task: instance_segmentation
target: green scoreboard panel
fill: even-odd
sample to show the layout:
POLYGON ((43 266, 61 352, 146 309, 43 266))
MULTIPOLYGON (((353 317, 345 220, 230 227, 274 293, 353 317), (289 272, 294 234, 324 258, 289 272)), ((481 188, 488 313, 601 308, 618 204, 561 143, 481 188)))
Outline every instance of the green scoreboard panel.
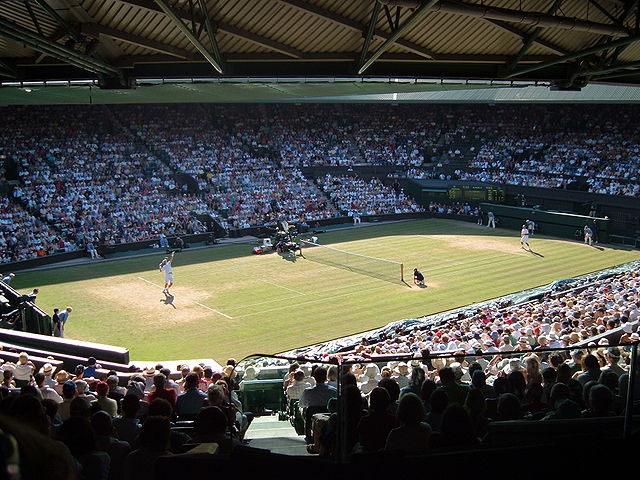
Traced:
POLYGON ((460 186, 451 186, 448 190, 449 199, 456 201, 471 202, 482 202, 503 203, 505 199, 505 189, 493 186, 478 186, 462 185, 460 186))

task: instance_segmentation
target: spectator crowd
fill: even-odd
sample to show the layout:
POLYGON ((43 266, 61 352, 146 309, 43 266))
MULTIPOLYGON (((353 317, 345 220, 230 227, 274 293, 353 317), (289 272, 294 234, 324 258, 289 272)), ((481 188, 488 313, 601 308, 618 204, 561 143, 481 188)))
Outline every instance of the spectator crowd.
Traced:
POLYGON ((338 176, 327 174, 322 178, 317 179, 318 184, 342 213, 351 216, 355 213, 367 215, 374 215, 388 213, 407 213, 424 211, 416 202, 399 189, 395 190, 391 187, 385 186, 379 179, 374 177, 369 180, 353 176, 346 175, 338 176))
POLYGON ((159 365, 122 377, 101 367, 94 358, 89 358, 87 365, 78 365, 73 374, 46 363, 39 370, 24 351, 16 363, 6 362, 2 364, 3 380, 0 386, 0 422, 4 435, 11 435, 20 447, 19 470, 23 478, 64 478, 137 479, 153 478, 153 463, 159 456, 182 453, 199 444, 217 444, 217 453, 228 453, 236 446, 240 445, 253 416, 250 412, 244 413, 237 395, 236 373, 231 363, 218 372, 205 365, 179 366, 179 373, 159 365))
POLYGON ((419 207, 403 193, 389 190, 379 181, 339 175, 315 178, 323 193, 302 170, 311 167, 351 167, 357 164, 395 166, 399 175, 414 178, 450 178, 551 188, 580 188, 599 194, 640 196, 640 139, 634 125, 635 105, 601 106, 598 110, 579 105, 481 106, 444 105, 318 105, 148 105, 65 107, 8 107, 0 121, 0 177, 5 180, 0 237, 2 262, 26 259, 61 251, 85 249, 87 244, 110 245, 157 238, 160 233, 171 235, 201 232, 201 225, 194 221, 194 215, 208 214, 226 228, 264 225, 283 215, 299 222, 310 222, 359 210, 361 214, 418 211, 419 207), (425 154, 430 162, 469 157, 468 164, 448 174, 434 167, 424 168, 425 154), (8 171, 15 171, 16 186, 6 185, 8 171))
MULTIPOLYGON (((345 348, 334 354, 320 353, 315 359, 332 362, 337 358, 346 363, 342 376, 342 394, 346 400, 347 452, 370 452, 380 450, 401 450, 414 453, 453 447, 473 448, 485 441, 495 442, 497 437, 489 435, 491 422, 507 420, 535 421, 618 416, 625 411, 631 358, 631 344, 640 341, 638 326, 640 318, 640 277, 636 271, 596 281, 589 281, 535 302, 499 309, 485 309, 457 316, 437 324, 398 328, 382 336, 366 337, 351 351, 345 348), (606 333, 615 331, 616 346, 611 345, 606 333)), ((289 400, 299 399, 300 407, 326 408, 323 418, 314 420, 314 432, 308 439, 310 453, 335 454, 335 429, 332 425, 332 404, 330 398, 335 397, 336 366, 325 367, 296 361, 285 380, 285 389, 289 400)), ((314 356, 307 351, 303 357, 314 356)))
MULTIPOLYGON (((290 360, 282 392, 290 402, 292 419, 314 408, 319 416, 310 415, 306 437, 309 453, 332 456, 339 446, 337 421, 343 423, 347 452, 401 451, 412 454, 454 448, 470 448, 499 440, 491 429, 492 423, 506 420, 539 421, 562 419, 615 417, 624 413, 629 382, 630 343, 639 342, 640 298, 640 275, 633 271, 595 280, 587 279, 570 289, 522 305, 477 310, 447 318, 436 324, 414 325, 364 339, 353 350, 316 357, 325 361, 341 357, 343 367, 318 365, 311 355, 290 360), (339 381, 345 407, 338 413, 335 400, 339 381), (615 347, 606 339, 607 332, 618 332, 615 347)), ((43 475, 41 457, 56 458, 57 466, 46 478, 67 478, 77 473, 83 478, 151 478, 155 459, 187 451, 197 445, 216 443, 217 453, 228 453, 246 441, 246 434, 256 412, 244 411, 239 394, 246 383, 259 378, 259 366, 230 359, 223 368, 181 365, 174 372, 160 364, 125 374, 103 368, 93 357, 70 372, 47 363, 38 368, 24 351, 13 361, 2 362, 3 380, 0 389, 0 428, 23 445, 38 445, 38 449, 21 451, 23 474, 43 475)))

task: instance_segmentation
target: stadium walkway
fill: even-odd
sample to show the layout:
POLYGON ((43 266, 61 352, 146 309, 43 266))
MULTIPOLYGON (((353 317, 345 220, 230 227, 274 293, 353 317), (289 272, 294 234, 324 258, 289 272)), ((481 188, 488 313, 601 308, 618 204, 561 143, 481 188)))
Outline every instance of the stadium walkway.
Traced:
POLYGON ((245 435, 245 439, 249 440, 249 446, 255 448, 267 449, 274 453, 288 455, 308 456, 310 455, 307 451, 304 436, 299 436, 291 425, 289 421, 279 421, 277 415, 257 417, 254 419, 245 435))

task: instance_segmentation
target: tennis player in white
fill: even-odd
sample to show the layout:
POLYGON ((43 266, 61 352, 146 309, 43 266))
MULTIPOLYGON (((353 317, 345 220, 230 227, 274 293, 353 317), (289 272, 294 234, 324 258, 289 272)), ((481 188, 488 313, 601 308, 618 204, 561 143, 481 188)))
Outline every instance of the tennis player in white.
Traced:
POLYGON ((529 231, 526 225, 522 225, 521 234, 521 239, 520 244, 521 242, 521 248, 525 249, 524 248, 525 243, 530 252, 531 250, 529 243, 529 231))
POLYGON ((168 258, 165 257, 159 266, 159 270, 165 272, 165 283, 163 293, 169 293, 169 288, 173 285, 173 281, 172 262, 174 258, 175 252, 172 252, 170 257, 168 258))

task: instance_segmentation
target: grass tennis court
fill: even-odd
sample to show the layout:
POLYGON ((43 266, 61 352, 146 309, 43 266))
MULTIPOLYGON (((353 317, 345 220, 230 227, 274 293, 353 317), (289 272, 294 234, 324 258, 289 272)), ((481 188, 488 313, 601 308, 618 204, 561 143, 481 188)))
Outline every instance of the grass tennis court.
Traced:
POLYGON ((294 261, 272 254, 253 256, 249 245, 237 245, 185 251, 177 254, 174 261, 175 285, 171 302, 161 292, 164 276, 157 268, 164 255, 141 257, 19 274, 13 284, 20 292, 39 287, 38 305, 50 314, 54 307, 75 307, 66 328, 66 337, 125 346, 130 349, 133 361, 213 357, 220 362, 231 356, 239 358, 252 353, 274 353, 382 326, 392 321, 438 312, 638 259, 640 252, 621 247, 591 247, 577 242, 533 236, 530 242, 535 254, 520 250, 518 232, 482 227, 464 222, 430 219, 340 230, 319 234, 319 241, 347 251, 404 263, 408 286, 379 279, 299 258, 294 261), (428 289, 419 289, 412 284, 411 273, 415 266, 425 273, 428 289))

